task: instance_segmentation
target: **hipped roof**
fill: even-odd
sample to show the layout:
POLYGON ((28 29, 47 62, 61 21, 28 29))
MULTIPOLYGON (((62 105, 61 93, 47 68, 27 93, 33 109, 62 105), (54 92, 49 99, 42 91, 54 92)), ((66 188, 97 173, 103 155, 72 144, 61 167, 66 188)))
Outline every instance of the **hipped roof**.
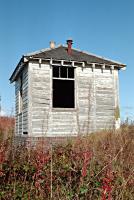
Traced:
POLYGON ((72 48, 72 51, 70 55, 69 55, 67 51, 67 47, 61 45, 53 49, 49 48, 50 49, 45 49, 31 53, 23 55, 20 61, 14 71, 10 78, 10 81, 13 82, 14 82, 16 77, 18 74, 22 69, 24 65, 23 64, 24 59, 25 57, 28 61, 34 59, 50 59, 61 60, 72 61, 89 63, 93 63, 110 65, 114 65, 120 69, 121 68, 125 67, 127 65, 102 57, 86 52, 84 52, 80 50, 72 48))

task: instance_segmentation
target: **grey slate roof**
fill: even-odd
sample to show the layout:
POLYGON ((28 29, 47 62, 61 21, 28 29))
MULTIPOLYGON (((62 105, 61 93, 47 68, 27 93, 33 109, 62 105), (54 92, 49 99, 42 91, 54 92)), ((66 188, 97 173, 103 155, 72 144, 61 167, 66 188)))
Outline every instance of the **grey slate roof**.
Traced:
POLYGON ((10 80, 11 83, 15 81, 16 78, 20 72, 23 68, 24 67, 23 62, 24 64, 24 58, 27 58, 28 61, 34 59, 51 59, 62 60, 71 61, 93 63, 103 64, 112 65, 116 65, 119 69, 125 67, 126 65, 106 58, 91 54, 87 52, 85 52, 75 49, 72 48, 72 52, 70 56, 67 51, 67 47, 61 45, 53 49, 45 49, 35 52, 24 55, 23 55, 15 69, 11 76, 9 80, 10 80))
POLYGON ((85 52, 79 50, 73 49, 71 54, 70 56, 67 52, 67 47, 65 47, 61 45, 61 46, 58 47, 54 49, 49 49, 42 51, 33 53, 33 54, 26 55, 24 56, 29 57, 30 55, 34 58, 50 59, 51 58, 59 60, 63 60, 74 61, 82 62, 97 63, 104 64, 115 65, 119 66, 120 65, 125 66, 124 64, 114 61, 101 57, 85 52))

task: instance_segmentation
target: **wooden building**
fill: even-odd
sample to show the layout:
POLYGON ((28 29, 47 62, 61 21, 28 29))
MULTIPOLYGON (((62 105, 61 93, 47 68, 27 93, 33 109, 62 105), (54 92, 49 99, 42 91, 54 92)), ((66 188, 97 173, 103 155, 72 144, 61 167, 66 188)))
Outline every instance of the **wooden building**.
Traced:
POLYGON ((44 136, 48 137, 63 136, 74 136, 80 134, 86 134, 100 130, 119 127, 120 123, 119 104, 119 85, 118 74, 120 69, 125 69, 125 64, 114 61, 72 48, 72 40, 67 40, 67 46, 60 45, 56 47, 54 42, 50 42, 50 48, 41 50, 30 54, 23 55, 10 78, 11 83, 15 82, 16 112, 16 123, 15 134, 17 135, 33 137, 40 137, 44 136))

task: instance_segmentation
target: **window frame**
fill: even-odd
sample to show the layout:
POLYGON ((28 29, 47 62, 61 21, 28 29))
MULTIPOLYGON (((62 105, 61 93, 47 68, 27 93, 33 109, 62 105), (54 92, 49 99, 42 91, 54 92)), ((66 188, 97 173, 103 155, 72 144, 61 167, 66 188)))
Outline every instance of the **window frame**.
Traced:
POLYGON ((76 67, 68 66, 51 65, 51 81, 52 79, 51 86, 51 92, 52 90, 51 97, 52 97, 51 101, 51 105, 52 111, 64 111, 62 110, 67 111, 76 111, 76 67), (72 81, 73 79, 74 83, 74 107, 70 108, 58 107, 53 107, 53 80, 66 80, 70 81, 70 80, 72 81), (60 77, 62 76, 56 77, 54 77, 53 74, 53 69, 54 67, 63 68, 61 67, 69 68, 73 68, 74 70, 73 74, 74 72, 73 78, 67 78, 69 77, 65 78, 60 77))
POLYGON ((52 66, 52 79, 56 79, 67 80, 75 80, 75 68, 74 67, 62 66, 52 66), (57 68, 56 67, 60 69, 62 68, 66 68, 67 70, 67 77, 61 77, 61 70, 59 70, 59 77, 57 77, 53 76, 53 68, 57 68), (69 68, 74 69, 73 74, 73 78, 69 78, 68 76, 69 72, 68 74, 69 69, 68 71, 69 68))

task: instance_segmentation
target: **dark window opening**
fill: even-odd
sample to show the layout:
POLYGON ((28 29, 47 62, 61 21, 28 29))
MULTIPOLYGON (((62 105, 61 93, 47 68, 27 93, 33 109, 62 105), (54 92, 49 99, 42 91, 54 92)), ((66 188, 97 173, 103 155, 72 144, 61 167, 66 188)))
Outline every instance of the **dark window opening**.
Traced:
POLYGON ((75 102, 74 91, 74 80, 67 80, 53 79, 53 107, 56 108, 73 108, 75 107, 75 103, 73 102, 75 102))
POLYGON ((67 78, 67 68, 65 67, 61 67, 60 70, 60 77, 63 78, 67 78))
POLYGON ((74 68, 70 68, 72 67, 68 68, 68 78, 74 78, 74 68))
POLYGON ((54 108, 74 108, 75 106, 75 97, 74 80, 74 68, 72 67, 57 66, 53 66, 53 101, 52 103, 54 108))
POLYGON ((55 66, 57 67, 53 67, 53 77, 59 77, 59 67, 55 66))
POLYGON ((25 131, 25 132, 22 133, 25 135, 27 135, 29 133, 25 131))
POLYGON ((63 67, 54 66, 53 69, 53 78, 65 78, 70 79, 68 78, 73 79, 74 79, 74 68, 72 67, 65 67, 61 66, 63 67))

